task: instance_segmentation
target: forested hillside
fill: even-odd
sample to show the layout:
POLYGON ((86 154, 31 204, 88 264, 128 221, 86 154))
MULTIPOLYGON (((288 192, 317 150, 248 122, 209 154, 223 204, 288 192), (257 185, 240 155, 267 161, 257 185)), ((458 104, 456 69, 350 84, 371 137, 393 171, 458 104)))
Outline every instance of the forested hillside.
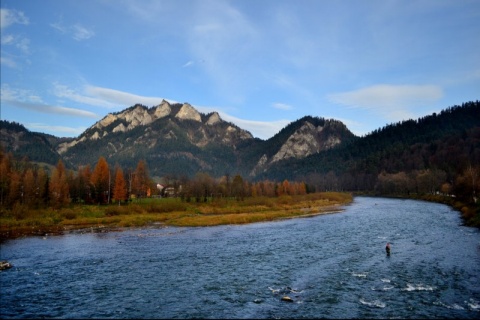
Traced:
MULTIPOLYGON (((410 120, 388 125, 350 143, 298 161, 284 161, 258 178, 275 179, 305 179, 311 186, 321 190, 375 191, 379 193, 437 192, 446 183, 450 185, 450 191, 465 187, 460 182, 467 172, 473 170, 478 174, 480 170, 480 103, 476 101, 448 108, 438 114, 434 114, 415 120, 410 120)), ((476 182, 468 188, 479 188, 476 182)))
POLYGON ((10 152, 15 156, 20 158, 25 157, 32 161, 48 163, 53 165, 57 163, 61 156, 54 150, 54 148, 50 142, 57 141, 59 138, 40 133, 32 132, 28 130, 21 124, 4 120, 0 120, 0 146, 2 146, 6 152, 10 152))

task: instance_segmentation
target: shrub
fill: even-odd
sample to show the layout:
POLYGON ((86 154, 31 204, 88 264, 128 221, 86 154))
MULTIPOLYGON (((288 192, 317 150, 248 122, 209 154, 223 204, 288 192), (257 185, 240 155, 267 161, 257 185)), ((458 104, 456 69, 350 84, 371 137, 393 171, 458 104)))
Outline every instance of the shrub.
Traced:
POLYGON ((28 210, 27 206, 19 203, 15 203, 13 206, 12 210, 11 212, 13 217, 18 220, 21 220, 26 218, 28 211, 28 210))
POLYGON ((112 216, 123 215, 129 212, 126 211, 126 207, 123 207, 115 205, 114 206, 110 206, 105 209, 105 215, 108 216, 112 216))
POLYGON ((184 211, 187 209, 186 204, 182 202, 166 200, 167 201, 164 201, 153 203, 148 204, 145 209, 148 213, 162 213, 178 211, 184 211))
POLYGON ((70 209, 65 209, 61 211, 64 218, 68 220, 72 220, 76 218, 77 217, 77 213, 74 210, 70 209))

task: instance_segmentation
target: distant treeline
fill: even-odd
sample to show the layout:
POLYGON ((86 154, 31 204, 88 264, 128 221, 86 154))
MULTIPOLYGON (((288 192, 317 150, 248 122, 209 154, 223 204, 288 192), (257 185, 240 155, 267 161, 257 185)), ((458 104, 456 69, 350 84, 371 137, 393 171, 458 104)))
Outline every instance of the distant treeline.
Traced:
POLYGON ((124 171, 118 164, 112 168, 102 156, 93 169, 88 165, 80 167, 76 172, 66 169, 61 159, 51 172, 46 168, 24 159, 19 160, 14 158, 11 153, 5 153, 0 149, 0 203, 3 208, 13 208, 17 206, 24 206, 30 208, 43 208, 49 206, 56 208, 60 208, 73 203, 94 204, 124 203, 128 200, 155 196, 172 197, 179 197, 184 201, 204 202, 216 197, 234 197, 238 200, 242 200, 246 197, 264 196, 271 197, 286 195, 299 195, 307 193, 307 188, 304 182, 290 182, 286 180, 278 183, 266 180, 253 183, 246 181, 238 174, 231 178, 228 174, 216 180, 206 173, 197 173, 194 178, 169 176, 165 177, 167 184, 161 185, 153 180, 149 175, 147 165, 144 160, 140 160, 134 170, 130 168, 124 171))

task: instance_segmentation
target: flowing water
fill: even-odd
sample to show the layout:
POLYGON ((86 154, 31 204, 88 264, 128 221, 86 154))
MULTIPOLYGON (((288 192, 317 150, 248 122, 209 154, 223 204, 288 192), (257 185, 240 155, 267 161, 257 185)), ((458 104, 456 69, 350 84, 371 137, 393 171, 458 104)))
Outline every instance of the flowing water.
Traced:
POLYGON ((10 261, 15 266, 0 273, 0 318, 295 318, 478 318, 480 314, 480 231, 462 226, 459 213, 444 205, 410 200, 357 197, 343 212, 313 217, 238 226, 225 226, 198 228, 150 228, 126 230, 121 232, 72 234, 60 236, 32 237, 8 241, 1 245, 0 259, 10 261), (391 243, 391 256, 385 254, 385 242, 391 243), (287 295, 292 301, 282 300, 287 295))

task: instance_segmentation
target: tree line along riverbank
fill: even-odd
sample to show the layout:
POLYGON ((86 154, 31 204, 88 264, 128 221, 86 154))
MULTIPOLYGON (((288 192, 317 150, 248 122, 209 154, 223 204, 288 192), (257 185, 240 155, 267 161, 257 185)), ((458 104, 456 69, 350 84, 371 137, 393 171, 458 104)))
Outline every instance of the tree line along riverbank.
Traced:
POLYGON ((264 196, 248 197, 241 200, 233 198, 210 198, 205 202, 188 202, 178 198, 153 198, 137 199, 122 207, 117 204, 103 205, 84 205, 74 204, 59 209, 47 208, 26 211, 21 219, 6 215, 0 216, 0 240, 9 239, 32 235, 61 234, 68 231, 89 228, 108 230, 113 228, 140 227, 152 225, 181 226, 191 226, 195 227, 231 224, 242 224, 283 219, 297 217, 303 217, 340 211, 340 206, 351 203, 354 197, 349 193, 322 192, 299 195, 284 195, 277 197, 268 197, 264 196))

